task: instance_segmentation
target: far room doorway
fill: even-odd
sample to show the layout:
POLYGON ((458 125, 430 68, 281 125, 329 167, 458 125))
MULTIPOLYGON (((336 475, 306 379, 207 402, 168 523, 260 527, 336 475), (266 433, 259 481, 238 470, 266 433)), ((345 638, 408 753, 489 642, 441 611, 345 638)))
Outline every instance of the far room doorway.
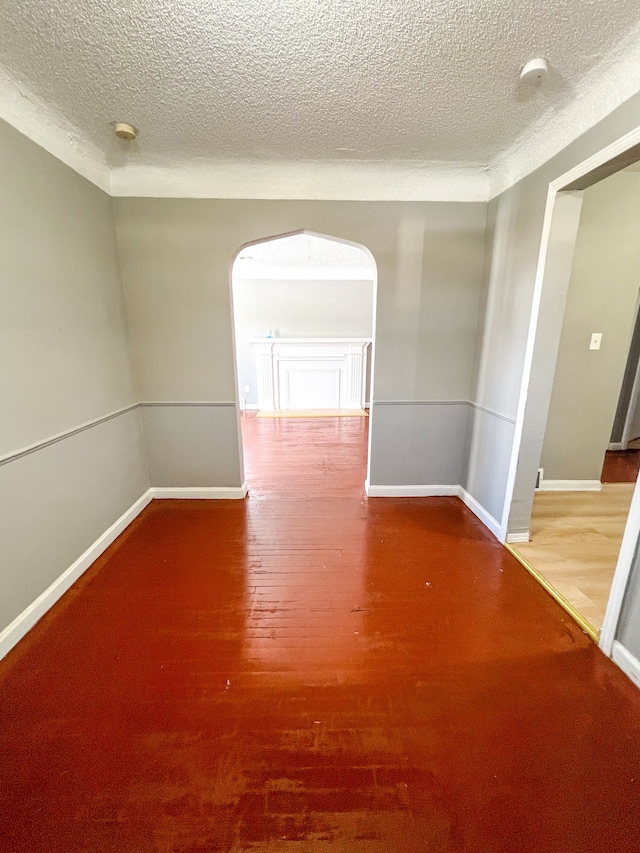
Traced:
POLYGON ((241 247, 234 260, 231 277, 237 383, 245 475, 250 492, 278 489, 314 495, 336 488, 363 491, 367 472, 369 436, 369 403, 371 399, 376 277, 375 261, 365 248, 324 235, 303 231, 266 239, 241 247))
POLYGON ((640 452, 634 448, 637 400, 640 388, 640 328, 637 309, 640 303, 640 248, 638 226, 640 207, 640 172, 626 157, 618 169, 613 161, 606 171, 560 191, 549 208, 557 217, 552 235, 561 249, 549 237, 548 288, 555 286, 562 312, 557 311, 557 345, 550 385, 550 399, 540 445, 538 473, 528 535, 512 539, 512 550, 606 652, 610 651, 624 585, 619 579, 629 570, 631 555, 625 543, 631 531, 630 513, 640 466, 640 452))

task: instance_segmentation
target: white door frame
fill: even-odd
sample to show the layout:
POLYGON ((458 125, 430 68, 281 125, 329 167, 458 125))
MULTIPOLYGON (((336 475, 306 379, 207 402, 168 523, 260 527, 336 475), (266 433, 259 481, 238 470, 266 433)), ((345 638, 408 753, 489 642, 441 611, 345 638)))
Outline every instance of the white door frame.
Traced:
MULTIPOLYGON (((626 413, 625 420, 621 437, 621 450, 627 450, 629 441, 638 437, 630 434, 640 392, 640 359, 639 357, 636 369, 628 406, 626 413)), ((635 334, 637 325, 640 320, 640 292, 635 311, 635 316, 632 337, 632 344, 635 334)))
MULTIPOLYGON (((552 181, 548 188, 533 296, 513 443, 500 534, 503 543, 507 538, 507 529, 515 485, 525 420, 525 414, 532 369, 536 335, 545 276, 547 256, 549 246, 554 208, 558 193, 591 172, 636 146, 640 143, 640 125, 552 181)), ((599 644, 604 653, 611 656, 623 600, 629 577, 640 531, 640 501, 639 478, 631 505, 601 633, 599 644)))
MULTIPOLYGON (((378 274, 377 263, 371 250, 366 246, 350 239, 324 233, 305 228, 269 235, 243 243, 234 253, 229 262, 228 275, 232 339, 234 380, 235 384, 238 446, 240 458, 240 469, 244 483, 244 455, 240 414, 240 396, 238 384, 238 376, 235 319, 233 275, 234 264, 241 252, 251 246, 304 234, 347 245, 360 249, 368 257, 373 273, 373 291, 372 295, 373 303, 371 343, 370 347, 371 361, 369 383, 369 396, 371 408, 374 395, 375 358, 376 354, 378 285, 378 274)), ((369 482, 371 466, 371 454, 373 423, 373 417, 369 416, 368 421, 368 444, 367 467, 365 486, 369 482)))

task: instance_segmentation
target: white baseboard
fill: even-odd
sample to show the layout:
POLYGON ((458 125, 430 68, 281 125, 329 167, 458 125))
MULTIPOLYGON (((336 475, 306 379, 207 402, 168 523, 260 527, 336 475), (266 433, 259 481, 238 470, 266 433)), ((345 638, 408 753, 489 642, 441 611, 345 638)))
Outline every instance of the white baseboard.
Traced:
POLYGON ((625 673, 636 686, 640 687, 640 661, 625 648, 617 639, 613 644, 612 655, 613 660, 625 673))
POLYGON ((257 404, 245 404, 244 409, 246 411, 259 411, 261 407, 257 404))
POLYGON ((152 489, 146 492, 115 522, 67 569, 59 577, 0 633, 0 660, 6 655, 89 567, 115 540, 152 500, 152 489))
POLYGON ((368 480, 364 482, 366 494, 370 497, 420 497, 443 496, 459 496, 459 485, 371 485, 368 480))
POLYGON ((501 532, 500 524, 476 499, 461 486, 459 486, 459 497, 465 504, 483 523, 499 540, 501 532))
POLYGON ((157 499, 243 499, 247 496, 248 488, 246 482, 240 487, 210 487, 192 488, 154 487, 150 490, 152 498, 157 499))
POLYGON ((611 442, 608 446, 608 450, 611 451, 620 451, 624 449, 624 446, 622 442, 611 442))
POLYGON ((542 491, 598 491, 602 490, 602 484, 600 480, 560 480, 546 479, 541 481, 540 487, 542 491))
POLYGON ((531 539, 530 531, 528 530, 524 532, 514 533, 507 533, 506 540, 507 544, 517 544, 528 543, 531 539))
POLYGON ((463 486, 446 484, 438 485, 371 485, 367 479, 365 485, 365 492, 370 497, 423 497, 452 496, 459 497, 465 504, 497 538, 500 538, 500 524, 463 486))

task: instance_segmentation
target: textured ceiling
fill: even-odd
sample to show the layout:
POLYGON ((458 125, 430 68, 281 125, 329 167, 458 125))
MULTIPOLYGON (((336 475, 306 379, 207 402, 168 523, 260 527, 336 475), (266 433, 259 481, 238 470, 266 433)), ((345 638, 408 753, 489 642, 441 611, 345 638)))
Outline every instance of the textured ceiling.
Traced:
POLYGON ((97 143, 107 146, 111 119, 130 120, 141 128, 140 152, 145 160, 169 163, 186 158, 220 156, 262 158, 391 158, 445 161, 487 162, 550 105, 567 96, 593 64, 640 20, 638 0, 522 0, 516 6, 508 0, 351 0, 343 3, 302 0, 141 0, 135 3, 92 0, 45 2, 38 0, 4 0, 0 8, 0 58, 8 69, 61 111, 97 143), (518 68, 533 55, 546 55, 555 73, 548 87, 534 94, 516 86, 518 68))
POLYGON ((250 279, 257 278, 332 278, 369 279, 373 277, 373 269, 368 255, 361 249, 352 245, 304 233, 268 241, 248 246, 240 252, 234 264, 233 271, 234 278, 250 279))
POLYGON ((591 69, 615 56, 621 42, 640 21, 638 0, 439 0, 122 0, 4 0, 0 5, 0 63, 19 83, 61 115, 115 166, 138 164, 167 167, 227 160, 278 161, 294 160, 486 164, 510 147, 532 126, 574 100, 591 69), (518 84, 518 70, 526 60, 539 54, 548 58, 553 73, 542 90, 518 84), (140 128, 140 140, 127 150, 113 139, 109 121, 128 120, 140 128))

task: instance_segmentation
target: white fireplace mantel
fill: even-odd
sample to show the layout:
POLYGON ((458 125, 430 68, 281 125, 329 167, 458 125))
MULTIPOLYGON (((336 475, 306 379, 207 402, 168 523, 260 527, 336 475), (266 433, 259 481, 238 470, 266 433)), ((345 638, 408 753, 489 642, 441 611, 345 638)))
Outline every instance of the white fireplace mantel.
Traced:
POLYGON ((255 338, 250 341, 254 347, 256 355, 258 402, 260 410, 351 409, 362 409, 365 403, 367 360, 367 349, 371 343, 370 338, 255 338))

